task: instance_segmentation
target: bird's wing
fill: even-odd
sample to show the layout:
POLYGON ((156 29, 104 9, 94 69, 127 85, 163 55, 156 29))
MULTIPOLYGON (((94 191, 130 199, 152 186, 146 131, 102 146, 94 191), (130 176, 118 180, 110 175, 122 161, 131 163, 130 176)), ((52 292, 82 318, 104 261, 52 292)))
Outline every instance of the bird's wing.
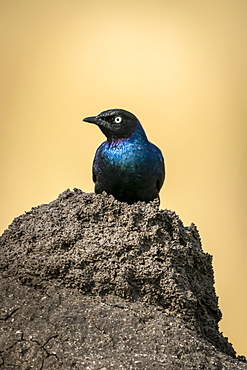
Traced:
POLYGON ((96 174, 93 168, 92 179, 93 177, 93 181, 95 184, 96 180, 96 174))
POLYGON ((92 170, 92 175, 93 181, 95 184, 96 180, 96 162, 94 158, 92 170))
POLYGON ((164 159, 160 151, 159 159, 160 163, 159 169, 158 176, 156 183, 157 188, 158 192, 159 192, 164 182, 165 176, 165 168, 164 159))

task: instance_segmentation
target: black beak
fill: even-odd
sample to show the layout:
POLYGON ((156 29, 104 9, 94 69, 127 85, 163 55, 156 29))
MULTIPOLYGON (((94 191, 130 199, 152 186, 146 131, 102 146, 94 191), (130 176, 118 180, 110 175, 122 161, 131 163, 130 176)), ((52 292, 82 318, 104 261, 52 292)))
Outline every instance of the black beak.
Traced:
POLYGON ((82 120, 89 123, 97 124, 99 120, 98 119, 97 117, 87 117, 82 120))

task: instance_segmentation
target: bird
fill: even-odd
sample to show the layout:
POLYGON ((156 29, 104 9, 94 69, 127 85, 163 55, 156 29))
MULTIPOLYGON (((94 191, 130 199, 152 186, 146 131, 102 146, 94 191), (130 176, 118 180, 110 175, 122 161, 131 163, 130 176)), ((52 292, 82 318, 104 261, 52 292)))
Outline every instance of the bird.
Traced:
POLYGON ((102 143, 96 151, 93 163, 93 181, 95 184, 95 193, 98 194, 105 192, 109 195, 113 195, 115 199, 132 204, 139 201, 143 201, 147 203, 157 198, 160 202, 159 193, 165 178, 165 168, 164 159, 161 150, 149 141, 141 124, 135 115, 124 109, 109 109, 95 116, 83 118, 83 121, 97 125, 105 136, 107 140, 102 143))

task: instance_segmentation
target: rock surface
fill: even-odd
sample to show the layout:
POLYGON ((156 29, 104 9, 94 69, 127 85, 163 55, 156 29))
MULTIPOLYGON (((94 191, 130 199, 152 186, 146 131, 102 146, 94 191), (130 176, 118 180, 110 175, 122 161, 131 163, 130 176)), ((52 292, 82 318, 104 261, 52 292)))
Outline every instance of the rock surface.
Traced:
POLYGON ((1 265, 1 307, 0 369, 219 369, 247 369, 244 357, 237 357, 232 346, 218 330, 218 323, 221 317, 215 290, 211 256, 203 252, 195 224, 185 228, 178 216, 169 210, 159 210, 157 201, 147 204, 140 202, 130 205, 116 201, 112 196, 91 194, 76 189, 64 191, 55 201, 35 208, 15 220, 3 234, 0 241, 1 265))

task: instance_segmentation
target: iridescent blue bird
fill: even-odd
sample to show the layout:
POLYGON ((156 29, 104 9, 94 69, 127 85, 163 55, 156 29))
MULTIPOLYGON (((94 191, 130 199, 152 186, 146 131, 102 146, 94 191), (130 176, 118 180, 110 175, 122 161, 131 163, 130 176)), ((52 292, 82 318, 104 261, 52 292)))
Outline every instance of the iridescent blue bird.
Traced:
POLYGON ((101 112, 98 116, 84 118, 83 121, 96 124, 108 139, 100 145, 96 152, 93 164, 93 180, 95 183, 95 193, 102 193, 103 191, 114 196, 118 200, 131 204, 138 201, 142 201, 149 202, 159 197, 159 192, 163 184, 165 176, 165 171, 164 160, 160 149, 148 141, 147 137, 138 119, 131 113, 122 109, 112 109, 101 112))

